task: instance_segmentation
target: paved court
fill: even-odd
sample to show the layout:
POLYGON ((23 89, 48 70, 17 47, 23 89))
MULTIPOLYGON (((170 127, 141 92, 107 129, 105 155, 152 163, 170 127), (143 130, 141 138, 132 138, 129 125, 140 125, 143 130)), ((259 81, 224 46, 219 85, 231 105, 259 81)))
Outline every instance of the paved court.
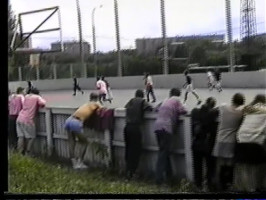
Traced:
MULTIPOLYGON (((88 101, 90 92, 94 91, 96 90, 85 90, 83 95, 78 92, 76 96, 72 96, 73 91, 69 90, 65 90, 63 91, 41 91, 41 95, 47 100, 47 107, 69 107, 74 108, 78 107, 88 101)), ((244 94, 246 98, 246 103, 250 103, 253 99, 256 94, 261 93, 265 94, 266 92, 264 88, 258 89, 245 89, 241 88, 237 89, 230 89, 224 88, 222 92, 220 93, 215 90, 211 91, 207 89, 195 89, 204 103, 205 99, 211 96, 215 97, 217 100, 217 105, 224 103, 230 103, 232 95, 236 93, 240 92, 244 94)), ((112 104, 105 102, 104 105, 109 108, 120 108, 124 106, 130 98, 134 97, 135 91, 134 89, 129 89, 127 90, 112 90, 114 98, 112 104)), ((164 99, 168 97, 169 93, 169 89, 154 89, 157 100, 153 105, 155 106, 164 99)), ((187 107, 189 111, 196 106, 197 101, 193 94, 188 94, 187 107)), ((184 89, 182 92, 181 98, 184 99, 184 89)))

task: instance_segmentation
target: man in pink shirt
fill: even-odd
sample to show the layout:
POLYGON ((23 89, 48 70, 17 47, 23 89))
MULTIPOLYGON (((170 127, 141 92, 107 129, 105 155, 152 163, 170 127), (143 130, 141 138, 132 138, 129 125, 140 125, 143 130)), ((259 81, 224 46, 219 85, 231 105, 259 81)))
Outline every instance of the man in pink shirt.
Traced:
POLYGON ((102 80, 101 81, 100 77, 97 77, 97 79, 96 86, 98 91, 100 103, 102 104, 102 101, 106 101, 106 97, 107 91, 106 83, 102 80))
POLYGON ((25 96, 23 107, 19 114, 17 119, 16 126, 18 138, 18 149, 20 153, 26 153, 28 156, 31 152, 31 150, 33 142, 36 137, 36 129, 35 125, 34 120, 35 117, 39 107, 44 107, 46 103, 46 101, 39 95, 39 91, 35 88, 33 88, 30 93, 25 96), (26 144, 25 146, 24 140, 26 140, 26 144))
POLYGON ((16 149, 17 143, 17 138, 16 125, 16 121, 20 111, 21 111, 23 103, 24 103, 24 93, 23 95, 24 88, 20 87, 18 87, 16 93, 11 95, 9 101, 9 131, 8 135, 9 147, 16 149))

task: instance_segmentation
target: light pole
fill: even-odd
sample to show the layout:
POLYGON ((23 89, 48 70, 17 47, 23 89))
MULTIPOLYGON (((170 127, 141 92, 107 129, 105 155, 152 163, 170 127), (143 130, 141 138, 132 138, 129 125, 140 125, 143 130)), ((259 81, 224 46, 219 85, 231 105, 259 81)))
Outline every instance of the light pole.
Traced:
POLYGON ((114 6, 115 18, 116 34, 117 49, 118 55, 118 69, 117 74, 118 76, 122 76, 122 64, 121 59, 120 44, 120 40, 119 25, 118 13, 118 9, 117 0, 114 0, 114 6))
MULTIPOLYGON (((97 76, 98 67, 97 64, 97 58, 96 47, 96 43, 95 28, 95 24, 94 17, 95 11, 97 7, 94 7, 92 11, 92 27, 93 43, 93 48, 94 56, 94 60, 95 74, 94 72, 95 76, 96 78, 97 76)), ((102 5, 100 5, 99 8, 102 8, 102 5)))
POLYGON ((168 74, 168 51, 166 35, 166 31, 165 14, 165 9, 164 0, 162 0, 160 1, 161 5, 161 24, 162 28, 163 44, 164 48, 163 65, 163 72, 164 74, 168 74))
MULTIPOLYGON (((81 15, 80 7, 79 2, 79 0, 76 0, 77 12, 78 21, 79 35, 80 51, 80 61, 82 68, 84 64, 83 44, 82 31, 81 15)), ((84 77, 86 77, 86 75, 84 72, 84 77)))

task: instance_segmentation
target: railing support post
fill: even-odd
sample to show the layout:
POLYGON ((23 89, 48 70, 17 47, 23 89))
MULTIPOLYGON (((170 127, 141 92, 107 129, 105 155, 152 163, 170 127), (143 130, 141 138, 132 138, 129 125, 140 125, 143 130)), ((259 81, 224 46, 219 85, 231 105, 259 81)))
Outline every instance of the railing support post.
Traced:
POLYGON ((51 109, 46 109, 45 114, 46 129, 47 137, 47 155, 50 156, 52 155, 53 151, 53 142, 52 127, 52 122, 51 109))
POLYGON ((193 175, 193 168, 192 151, 191 146, 192 146, 191 129, 191 117, 189 116, 185 116, 184 119, 183 123, 184 125, 184 130, 185 148, 185 155, 186 171, 186 175, 188 180, 192 181, 194 180, 193 175))

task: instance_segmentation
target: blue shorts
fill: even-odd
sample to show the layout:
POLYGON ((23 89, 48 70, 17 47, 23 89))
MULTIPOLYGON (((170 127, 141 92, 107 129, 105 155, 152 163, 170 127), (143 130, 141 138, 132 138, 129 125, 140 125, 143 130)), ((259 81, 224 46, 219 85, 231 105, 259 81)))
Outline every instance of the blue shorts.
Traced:
POLYGON ((66 121, 64 125, 65 130, 70 131, 68 132, 73 132, 79 134, 79 133, 83 133, 83 122, 77 119, 72 116, 70 116, 66 121))

